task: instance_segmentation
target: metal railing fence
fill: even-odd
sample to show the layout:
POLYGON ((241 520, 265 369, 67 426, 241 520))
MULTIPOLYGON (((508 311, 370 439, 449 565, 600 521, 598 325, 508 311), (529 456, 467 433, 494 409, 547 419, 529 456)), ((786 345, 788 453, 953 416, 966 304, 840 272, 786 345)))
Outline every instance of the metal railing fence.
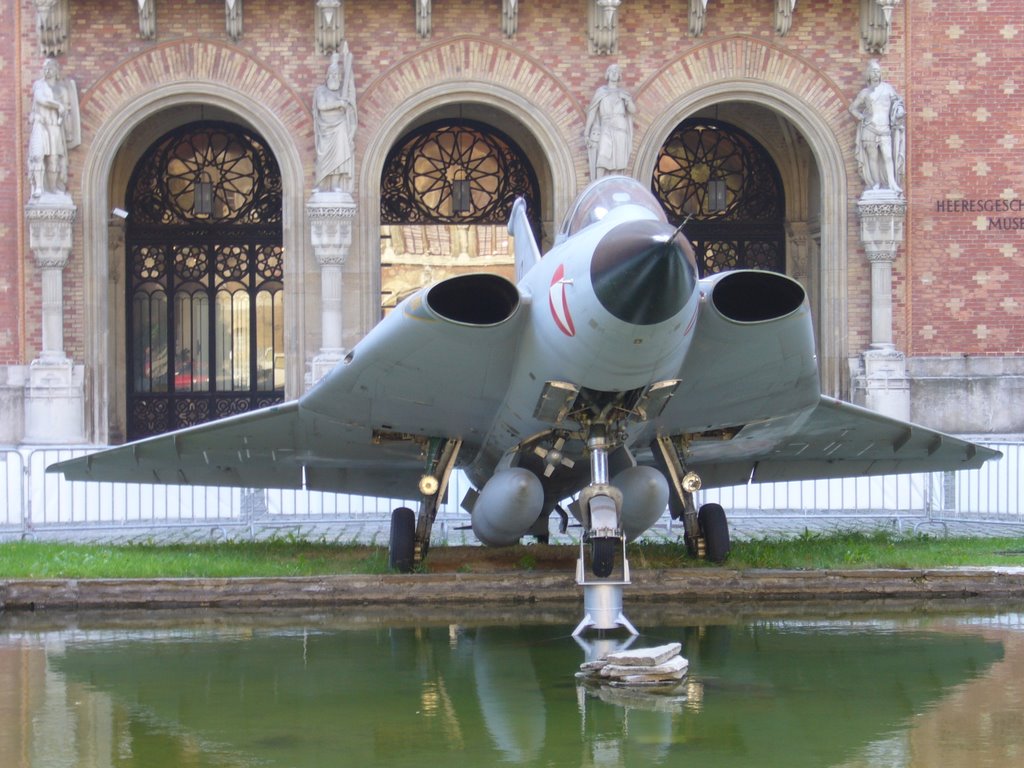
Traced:
POLYGON ((909 515, 918 514, 940 519, 960 519, 994 517, 1007 518, 1008 522, 1024 522, 1024 507, 1021 494, 1024 471, 1024 442, 983 442, 986 446, 1001 451, 1004 455, 1000 460, 986 463, 981 469, 955 472, 939 472, 745 485, 702 492, 703 501, 716 501, 728 510, 747 510, 760 514, 769 513, 818 515, 900 512, 909 515))
MULTIPOLYGON (((391 510, 398 506, 416 506, 414 501, 295 490, 268 490, 139 484, 69 482, 45 471, 50 464, 90 453, 90 449, 42 448, 0 450, 0 537, 8 539, 34 537, 103 540, 165 540, 175 538, 253 538, 277 535, 337 540, 386 541, 391 510)), ((719 502, 733 521, 777 521, 800 525, 828 523, 837 526, 847 521, 923 524, 975 523, 979 525, 1024 524, 1021 487, 1024 474, 1024 441, 984 442, 1003 453, 1003 458, 976 470, 736 486, 699 492, 699 502, 719 502)), ((458 506, 470 484, 457 472, 435 526, 436 537, 445 541, 468 524, 469 518, 458 506)), ((655 528, 672 534, 674 525, 666 514, 655 528)), ((470 533, 457 534, 467 543, 476 542, 470 533)))

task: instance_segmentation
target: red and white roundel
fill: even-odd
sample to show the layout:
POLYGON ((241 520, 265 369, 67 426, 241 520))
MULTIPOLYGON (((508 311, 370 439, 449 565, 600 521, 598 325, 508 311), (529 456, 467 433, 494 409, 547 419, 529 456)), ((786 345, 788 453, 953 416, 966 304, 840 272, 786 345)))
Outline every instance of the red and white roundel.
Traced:
POLYGON ((567 299, 566 285, 572 283, 564 278, 564 265, 559 265, 554 274, 549 289, 549 305, 554 320, 558 328, 566 335, 572 337, 576 334, 567 299))

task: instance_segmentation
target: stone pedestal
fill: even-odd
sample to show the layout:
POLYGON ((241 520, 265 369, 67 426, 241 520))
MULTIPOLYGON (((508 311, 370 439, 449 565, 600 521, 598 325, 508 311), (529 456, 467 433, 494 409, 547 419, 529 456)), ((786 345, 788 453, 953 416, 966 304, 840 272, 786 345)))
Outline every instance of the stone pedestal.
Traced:
POLYGON ((25 408, 24 404, 25 388, 28 367, 23 365, 0 365, 0 445, 14 445, 20 443, 24 435, 24 424, 25 408))
POLYGON ((81 444, 85 442, 84 403, 84 365, 74 365, 70 359, 66 358, 60 361, 36 359, 30 366, 24 398, 25 418, 25 432, 22 442, 26 444, 81 444))
POLYGON ((352 241, 352 225, 356 212, 356 205, 350 194, 344 191, 317 192, 313 193, 307 204, 307 213, 310 225, 311 245, 321 269, 322 346, 313 360, 309 384, 315 384, 341 361, 345 353, 342 340, 343 324, 343 305, 342 301, 343 269, 352 241))
POLYGON ((863 353, 853 376, 854 399, 869 408, 892 417, 908 421, 910 415, 910 390, 905 357, 894 345, 892 325, 892 267, 904 235, 904 225, 907 203, 901 195, 890 190, 867 190, 858 202, 861 241, 871 265, 871 347, 863 353))
POLYGON ((853 385, 862 392, 862 405, 881 414, 906 421, 910 419, 910 387, 906 369, 905 355, 894 348, 887 350, 870 349, 864 352, 861 358, 862 370, 853 385))
POLYGON ((36 198, 26 206, 30 248, 40 273, 42 306, 42 334, 40 355, 30 364, 24 399, 24 443, 85 443, 84 397, 84 366, 73 364, 64 351, 63 328, 63 270, 69 260, 73 239, 73 227, 77 210, 69 195, 62 193, 48 193, 36 198))

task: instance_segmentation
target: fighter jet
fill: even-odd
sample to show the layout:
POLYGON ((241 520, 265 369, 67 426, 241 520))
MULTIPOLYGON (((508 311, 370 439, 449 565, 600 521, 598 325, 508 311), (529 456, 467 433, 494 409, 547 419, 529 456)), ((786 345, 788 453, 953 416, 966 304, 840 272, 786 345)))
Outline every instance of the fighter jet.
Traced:
POLYGON ((508 227, 514 238, 517 283, 495 274, 467 274, 444 279, 409 296, 358 343, 330 373, 298 400, 106 450, 49 467, 73 480, 312 489, 397 498, 420 498, 418 513, 406 507, 393 511, 390 544, 391 566, 408 572, 427 554, 432 526, 454 468, 464 470, 474 488, 463 501, 476 537, 487 546, 512 545, 530 534, 546 539, 553 514, 577 517, 593 577, 610 577, 625 543, 645 533, 668 509, 682 524, 689 551, 722 562, 731 547, 726 515, 717 503, 696 508, 694 494, 702 488, 748 483, 977 468, 999 452, 821 395, 810 310, 803 286, 783 274, 754 270, 729 271, 699 278, 693 250, 680 229, 670 224, 653 194, 635 179, 610 175, 591 184, 572 206, 551 249, 542 259, 522 200, 514 205, 508 227))

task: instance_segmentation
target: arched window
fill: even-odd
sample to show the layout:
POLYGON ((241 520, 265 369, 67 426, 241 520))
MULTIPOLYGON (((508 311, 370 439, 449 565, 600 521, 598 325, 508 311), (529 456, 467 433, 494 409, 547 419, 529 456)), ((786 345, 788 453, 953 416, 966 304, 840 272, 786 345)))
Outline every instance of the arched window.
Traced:
POLYGON ((205 122, 185 125, 162 136, 146 151, 133 172, 126 196, 127 221, 126 236, 127 422, 129 439, 136 439, 281 402, 284 394, 283 254, 280 172, 261 137, 233 124, 205 122))
POLYGON ((506 226, 516 197, 525 197, 535 233, 539 232, 540 195, 536 176, 523 150, 509 137, 485 123, 455 118, 427 124, 401 137, 387 157, 382 174, 381 197, 382 311, 387 311, 414 289, 447 276, 472 271, 489 271, 514 277, 514 258, 506 226))
POLYGON ((717 120, 705 119, 688 119, 679 124, 667 139, 659 154, 652 180, 652 190, 661 202, 670 220, 677 225, 686 222, 683 231, 693 244, 702 276, 728 269, 753 268, 785 272, 785 244, 784 233, 785 205, 780 174, 774 162, 761 145, 739 128, 717 120))

